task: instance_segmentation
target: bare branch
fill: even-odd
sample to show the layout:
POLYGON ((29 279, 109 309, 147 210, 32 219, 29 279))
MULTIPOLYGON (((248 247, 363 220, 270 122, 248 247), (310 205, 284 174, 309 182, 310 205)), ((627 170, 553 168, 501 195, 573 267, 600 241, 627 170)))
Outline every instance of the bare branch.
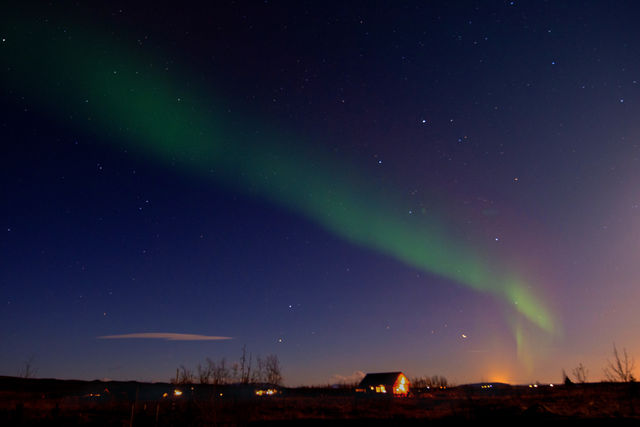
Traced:
POLYGON ((276 385, 280 385, 283 379, 279 360, 276 355, 270 355, 266 357, 264 362, 266 374, 266 378, 267 382, 276 385))
POLYGON ((177 373, 177 384, 181 384, 182 385, 187 384, 191 384, 195 383, 195 376, 192 370, 185 367, 185 366, 181 365, 178 372, 177 373))
POLYGON ((581 362, 577 367, 572 370, 572 374, 577 382, 580 383, 585 383, 587 380, 588 374, 588 370, 581 362))
POLYGON ((633 374, 633 372, 635 365, 633 358, 629 358, 625 347, 623 350, 623 354, 621 357, 614 343, 613 348, 614 361, 607 360, 608 366, 603 370, 607 381, 614 382, 628 382, 635 381, 633 374))
POLYGON ((20 370, 19 375, 20 377, 25 378, 32 378, 36 375, 37 371, 37 370, 34 366, 34 356, 30 356, 24 363, 20 370))

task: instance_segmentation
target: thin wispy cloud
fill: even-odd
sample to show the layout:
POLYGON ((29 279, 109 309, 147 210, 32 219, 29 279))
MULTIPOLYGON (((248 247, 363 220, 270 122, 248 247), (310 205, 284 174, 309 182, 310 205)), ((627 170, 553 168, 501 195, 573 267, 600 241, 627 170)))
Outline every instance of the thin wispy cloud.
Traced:
POLYGON ((207 341, 226 340, 233 339, 232 337, 218 336, 211 336, 194 334, 172 333, 165 333, 160 332, 156 333, 137 333, 99 336, 98 339, 157 339, 169 341, 207 341))

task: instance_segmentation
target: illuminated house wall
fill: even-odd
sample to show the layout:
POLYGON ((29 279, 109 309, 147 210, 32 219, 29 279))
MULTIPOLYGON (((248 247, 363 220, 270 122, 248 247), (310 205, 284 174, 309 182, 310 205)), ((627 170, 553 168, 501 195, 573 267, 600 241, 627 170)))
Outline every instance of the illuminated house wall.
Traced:
POLYGON ((408 394, 410 385, 408 378, 401 372, 390 372, 386 373, 372 373, 365 376, 356 389, 356 392, 370 394, 396 396, 405 396, 408 394))

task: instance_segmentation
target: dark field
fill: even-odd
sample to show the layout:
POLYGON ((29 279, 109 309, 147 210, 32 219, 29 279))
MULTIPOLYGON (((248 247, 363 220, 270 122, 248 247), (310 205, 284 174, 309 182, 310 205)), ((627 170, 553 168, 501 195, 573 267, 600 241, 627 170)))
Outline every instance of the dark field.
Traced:
POLYGON ((640 425, 640 387, 636 384, 615 384, 605 383, 535 388, 497 385, 490 389, 472 385, 419 393, 407 398, 375 398, 356 396, 351 389, 315 388, 282 389, 278 396, 255 397, 255 389, 250 387, 178 386, 184 393, 179 397, 172 396, 175 386, 168 384, 151 384, 131 382, 98 382, 23 379, 0 376, 0 425, 160 426, 321 425, 444 425, 485 421, 496 422, 533 422, 539 425, 640 425))

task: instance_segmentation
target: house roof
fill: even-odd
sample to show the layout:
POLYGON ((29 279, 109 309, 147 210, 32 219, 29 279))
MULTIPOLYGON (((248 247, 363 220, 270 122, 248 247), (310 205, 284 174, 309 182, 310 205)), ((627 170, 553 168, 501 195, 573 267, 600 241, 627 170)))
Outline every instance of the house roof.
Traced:
POLYGON ((358 387, 363 387, 376 386, 381 384, 393 386, 397 379, 397 377, 403 373, 398 371, 398 372, 372 373, 367 374, 360 383, 358 387))

